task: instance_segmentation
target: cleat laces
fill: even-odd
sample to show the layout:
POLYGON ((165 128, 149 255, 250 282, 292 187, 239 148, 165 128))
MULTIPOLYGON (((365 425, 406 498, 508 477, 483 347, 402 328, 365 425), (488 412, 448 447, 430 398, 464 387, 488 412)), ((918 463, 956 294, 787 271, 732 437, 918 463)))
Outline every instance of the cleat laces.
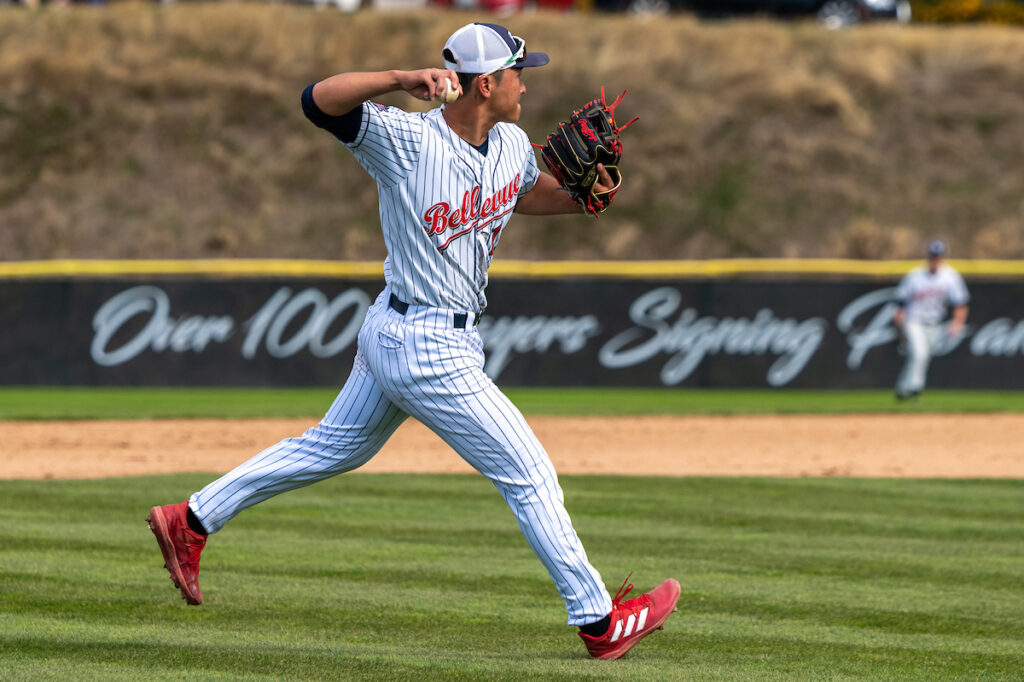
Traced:
POLYGON ((615 595, 612 600, 613 608, 621 610, 628 610, 635 613, 644 606, 648 606, 653 603, 649 596, 644 594, 629 600, 625 602, 625 598, 635 585, 628 582, 633 572, 630 572, 615 595))
POLYGON ((613 606, 617 606, 625 597, 630 592, 634 586, 633 584, 627 584, 632 575, 631 571, 627 576, 622 585, 616 593, 612 600, 613 606))

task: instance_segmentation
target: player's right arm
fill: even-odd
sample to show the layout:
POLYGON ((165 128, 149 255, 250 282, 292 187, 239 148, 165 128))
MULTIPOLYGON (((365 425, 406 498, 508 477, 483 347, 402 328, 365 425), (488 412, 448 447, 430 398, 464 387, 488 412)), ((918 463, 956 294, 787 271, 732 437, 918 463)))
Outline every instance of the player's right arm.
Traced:
POLYGON ((336 75, 305 87, 301 97, 302 109, 309 120, 317 126, 331 133, 351 150, 360 164, 380 186, 392 187, 410 174, 418 163, 422 138, 423 116, 393 107, 386 107, 368 100, 378 95, 402 89, 413 94, 430 91, 427 84, 451 71, 439 69, 425 69, 413 72, 395 71, 368 73, 348 73, 336 75))
POLYGON ((895 299, 896 305, 893 316, 893 324, 898 328, 902 327, 906 319, 906 307, 911 294, 910 289, 910 273, 902 278, 897 288, 895 299))
POLYGON ((395 70, 376 72, 353 72, 339 74, 318 82, 313 87, 312 96, 318 108, 327 116, 340 116, 352 111, 365 101, 390 92, 404 91, 419 99, 430 101, 435 95, 446 77, 457 84, 457 77, 454 71, 435 68, 427 68, 414 71, 395 70))

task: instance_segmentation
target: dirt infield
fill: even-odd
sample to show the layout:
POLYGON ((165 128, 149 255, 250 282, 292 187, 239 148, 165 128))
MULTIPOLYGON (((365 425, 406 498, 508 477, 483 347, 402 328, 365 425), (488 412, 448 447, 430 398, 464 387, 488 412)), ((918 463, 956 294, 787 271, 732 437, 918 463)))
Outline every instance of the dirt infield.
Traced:
MULTIPOLYGON (((529 421, 561 474, 810 476, 1024 478, 1024 420, 1018 415, 864 415, 856 416, 636 417, 530 417, 529 421)), ((44 422, 0 422, 0 433, 7 455, 0 460, 0 478, 87 478, 199 471, 224 472, 284 437, 296 435, 316 423, 316 418, 261 420, 163 420, 44 422)), ((409 420, 361 472, 455 473, 472 471, 446 444, 419 423, 409 420)))

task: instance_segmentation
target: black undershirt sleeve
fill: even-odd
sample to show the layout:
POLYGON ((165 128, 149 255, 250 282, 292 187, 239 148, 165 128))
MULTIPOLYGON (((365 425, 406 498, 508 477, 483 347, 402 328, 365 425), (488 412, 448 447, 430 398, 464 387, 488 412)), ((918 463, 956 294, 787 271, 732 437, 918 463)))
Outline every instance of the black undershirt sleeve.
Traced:
POLYGON ((321 111, 314 101, 312 93, 314 84, 309 84, 302 93, 301 100, 303 111, 307 118, 315 125, 330 132, 342 142, 349 143, 355 141, 361 127, 362 115, 362 105, 358 106, 348 113, 338 116, 331 116, 321 111))

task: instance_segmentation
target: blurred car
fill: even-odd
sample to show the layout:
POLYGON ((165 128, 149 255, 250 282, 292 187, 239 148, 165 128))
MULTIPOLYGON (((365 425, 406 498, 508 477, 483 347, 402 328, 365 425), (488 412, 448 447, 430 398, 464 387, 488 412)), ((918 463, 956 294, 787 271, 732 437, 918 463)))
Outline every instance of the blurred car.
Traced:
POLYGON ((537 9, 555 11, 570 11, 576 8, 576 0, 429 0, 429 4, 440 7, 448 7, 461 10, 481 10, 487 13, 499 16, 510 16, 531 9, 537 9))
POLYGON ((740 15, 815 16, 824 25, 830 28, 838 28, 870 20, 885 19, 896 20, 902 23, 909 22, 912 12, 909 0, 594 0, 596 9, 607 11, 625 11, 641 14, 662 14, 674 10, 690 10, 703 17, 724 17, 740 15))

